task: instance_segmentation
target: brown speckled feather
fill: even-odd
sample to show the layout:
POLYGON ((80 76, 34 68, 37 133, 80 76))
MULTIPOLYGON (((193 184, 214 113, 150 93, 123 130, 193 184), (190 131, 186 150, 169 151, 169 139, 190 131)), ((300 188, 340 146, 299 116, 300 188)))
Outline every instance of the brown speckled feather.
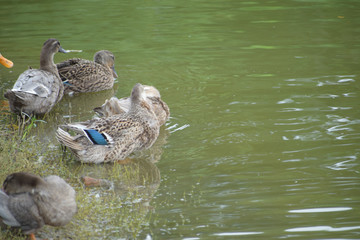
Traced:
POLYGON ((64 80, 65 93, 76 92, 94 92, 112 88, 114 83, 114 79, 117 75, 114 69, 114 57, 112 53, 105 50, 103 50, 96 53, 94 57, 95 61, 91 61, 83 59, 77 58, 67 60, 58 64, 57 63, 58 72, 63 82, 64 80))
MULTIPOLYGON (((163 125, 167 121, 170 116, 170 111, 168 105, 161 99, 160 92, 156 88, 152 86, 148 86, 144 85, 145 93, 146 97, 146 101, 151 108, 154 112, 157 117, 159 122, 159 126, 163 125)), ((113 98, 106 100, 104 104, 100 107, 95 108, 94 111, 102 117, 107 117, 127 112, 129 111, 131 103, 131 98, 127 97, 119 99, 115 97, 111 97, 113 98)))
POLYGON ((151 147, 158 137, 160 127, 158 123, 157 117, 154 112, 145 99, 144 87, 140 84, 136 84, 131 95, 132 102, 129 111, 124 113, 108 117, 86 121, 87 122, 74 123, 62 126, 57 130, 57 138, 60 143, 68 147, 78 157, 80 161, 93 163, 110 162, 124 160, 130 154, 135 151, 151 147), (86 131, 95 130, 103 136, 107 143, 106 145, 102 145, 93 140, 86 131), (78 134, 72 136, 61 128, 73 130, 78 134))

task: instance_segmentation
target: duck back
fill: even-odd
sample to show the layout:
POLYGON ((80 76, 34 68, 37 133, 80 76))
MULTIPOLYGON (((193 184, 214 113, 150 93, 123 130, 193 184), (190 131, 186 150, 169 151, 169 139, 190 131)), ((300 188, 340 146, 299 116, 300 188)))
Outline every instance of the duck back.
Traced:
POLYGON ((61 178, 57 176, 52 175, 44 178, 44 180, 47 184, 46 188, 37 192, 34 197, 41 216, 43 217, 45 224, 53 226, 61 226, 65 225, 70 221, 77 210, 75 198, 76 196, 75 190, 69 185, 61 178))
POLYGON ((14 86, 12 90, 7 90, 4 95, 8 99, 10 104, 10 109, 14 112, 18 114, 24 112, 30 115, 32 114, 41 115, 46 113, 50 111, 55 104, 62 98, 63 94, 63 86, 61 82, 58 77, 54 74, 50 72, 42 70, 34 69, 29 69, 20 75, 14 86))

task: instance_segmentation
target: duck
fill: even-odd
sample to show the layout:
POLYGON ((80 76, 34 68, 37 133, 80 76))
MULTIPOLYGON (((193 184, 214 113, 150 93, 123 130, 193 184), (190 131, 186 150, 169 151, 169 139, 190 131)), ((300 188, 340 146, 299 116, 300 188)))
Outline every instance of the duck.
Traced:
POLYGON ((1 64, 6 67, 8 68, 12 68, 13 66, 13 62, 10 60, 6 58, 0 53, 0 64, 1 64))
POLYGON ((9 100, 10 110, 20 115, 23 113, 30 115, 43 115, 48 112, 62 99, 64 88, 56 67, 53 60, 55 53, 59 52, 66 53, 66 51, 61 47, 60 42, 56 39, 51 38, 44 42, 41 52, 40 59, 40 69, 28 69, 19 76, 12 89, 5 92, 3 96, 9 100))
POLYGON ((56 132, 56 136, 58 141, 73 152, 77 159, 84 163, 99 163, 116 162, 125 164, 129 161, 128 157, 131 153, 145 149, 150 148, 156 140, 159 135, 159 129, 160 129, 156 115, 146 100, 146 94, 143 84, 137 83, 133 88, 130 96, 131 104, 128 112, 123 113, 107 117, 99 118, 95 118, 84 122, 72 123, 59 126, 56 132), (74 136, 70 135, 69 130, 76 132, 74 136))
MULTIPOLYGON (((169 119, 170 115, 170 111, 168 106, 161 98, 160 91, 153 86, 144 85, 144 88, 147 102, 154 112, 157 117, 159 126, 162 126, 169 119)), ((114 96, 113 98, 107 99, 103 105, 99 107, 94 108, 94 111, 101 117, 107 117, 127 112, 129 111, 131 104, 131 97, 126 97, 119 99, 114 96)))
POLYGON ((4 224, 16 228, 20 228, 25 235, 30 235, 30 239, 35 239, 35 233, 41 229, 44 225, 57 226, 63 226, 69 223, 77 211, 77 207, 75 198, 76 194, 75 190, 64 180, 58 176, 52 175, 42 178, 40 176, 26 172, 16 172, 7 176, 3 184, 3 188, 0 192, 0 216, 4 224))
POLYGON ((95 53, 94 57, 94 61, 91 61, 79 58, 73 58, 57 64, 57 68, 60 76, 64 84, 65 94, 70 94, 84 92, 95 92, 113 88, 114 81, 118 76, 115 70, 114 65, 115 58, 113 53, 106 50, 102 50, 95 53))

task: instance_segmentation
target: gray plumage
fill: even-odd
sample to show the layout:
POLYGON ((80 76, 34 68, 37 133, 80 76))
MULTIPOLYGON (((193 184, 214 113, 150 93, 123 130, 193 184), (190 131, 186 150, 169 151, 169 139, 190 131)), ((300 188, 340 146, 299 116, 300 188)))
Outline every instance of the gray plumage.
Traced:
POLYGON ((3 95, 9 100, 10 110, 20 115, 22 111, 30 115, 42 115, 50 111, 56 103, 60 101, 63 95, 63 84, 58 74, 56 66, 53 61, 54 54, 57 52, 67 52, 61 48, 59 41, 55 39, 48 39, 43 45, 40 57, 40 69, 29 69, 22 73, 17 80, 11 90, 7 90, 3 95))
POLYGON ((12 227, 20 227, 25 234, 31 234, 36 232, 45 224, 53 226, 62 226, 70 222, 77 209, 75 199, 76 194, 73 188, 65 182, 62 178, 53 175, 42 178, 29 173, 19 172, 10 175, 6 178, 3 184, 4 192, 0 191, 0 216, 5 224, 12 227))

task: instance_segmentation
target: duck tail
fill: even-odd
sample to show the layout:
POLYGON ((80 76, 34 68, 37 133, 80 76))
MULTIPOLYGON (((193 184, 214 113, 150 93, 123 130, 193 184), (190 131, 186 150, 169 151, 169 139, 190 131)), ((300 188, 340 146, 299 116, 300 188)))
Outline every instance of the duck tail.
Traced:
MULTIPOLYGON (((114 141, 110 135, 106 133, 101 133, 98 131, 94 129, 89 128, 83 123, 73 123, 71 124, 65 125, 61 125, 61 127, 68 129, 80 134, 82 136, 86 137, 89 141, 90 143, 98 145, 106 145, 113 144, 114 141)), ((67 132, 67 135, 71 138, 77 138, 70 136, 67 132)))
POLYGON ((10 211, 8 207, 10 198, 7 194, 0 190, 0 216, 2 219, 2 220, 6 225, 14 227, 19 227, 21 226, 19 222, 17 221, 10 211))
POLYGON ((76 136, 74 137, 70 135, 70 134, 59 127, 56 132, 56 137, 59 142, 65 146, 71 148, 69 149, 80 151, 84 149, 84 148, 81 143, 76 142, 76 136))
POLYGON ((15 92, 12 90, 8 90, 4 93, 4 97, 8 99, 11 106, 13 106, 14 109, 20 109, 24 106, 25 106, 24 96, 23 96, 17 92, 15 92))

